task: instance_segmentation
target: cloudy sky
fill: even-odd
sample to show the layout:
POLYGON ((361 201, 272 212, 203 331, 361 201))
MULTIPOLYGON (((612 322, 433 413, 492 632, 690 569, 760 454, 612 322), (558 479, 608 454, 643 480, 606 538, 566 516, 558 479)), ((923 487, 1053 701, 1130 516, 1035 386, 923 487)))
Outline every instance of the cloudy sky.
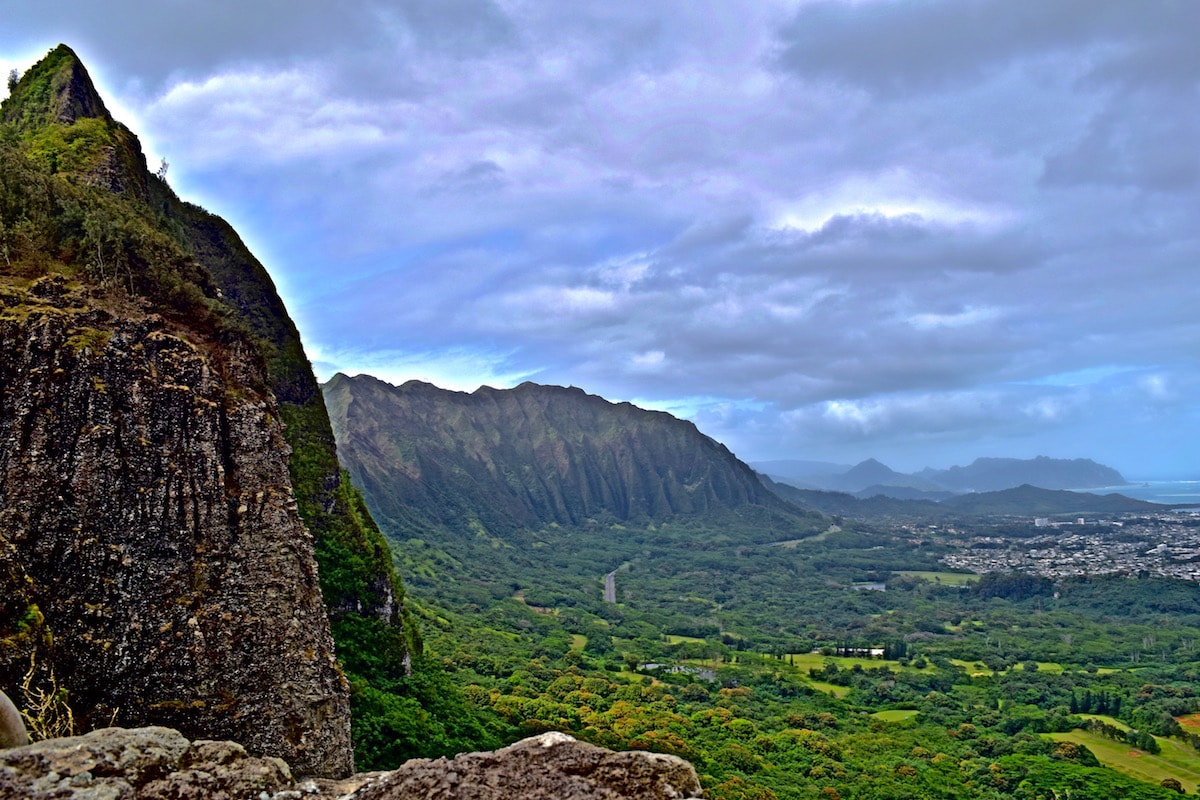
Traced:
POLYGON ((1139 479, 1200 476, 1200 3, 1185 0, 755 0, 608 0, 602 3, 514 0, 161 0, 9 0, 2 13, 0 67, 24 69, 61 40, 81 54, 115 114, 140 134, 152 163, 168 159, 177 192, 230 219, 269 268, 298 322, 318 375, 367 372, 396 383, 414 377, 462 390, 532 381, 566 385, 686 416, 745 459, 800 458, 852 463, 873 456, 900 470, 960 464, 982 455, 1092 457, 1139 479))

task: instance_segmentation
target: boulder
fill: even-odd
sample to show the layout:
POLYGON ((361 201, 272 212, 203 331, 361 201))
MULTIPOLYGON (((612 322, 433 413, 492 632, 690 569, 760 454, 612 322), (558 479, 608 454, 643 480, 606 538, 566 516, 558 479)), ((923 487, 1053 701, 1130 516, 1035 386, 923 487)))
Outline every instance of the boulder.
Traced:
POLYGON ((461 754, 451 759, 414 759, 356 791, 352 800, 407 800, 414 797, 429 800, 631 800, 668 800, 701 797, 701 788, 694 768, 676 756, 637 751, 615 752, 581 742, 565 734, 552 732, 529 738, 495 752, 461 754))
POLYGON ((8 748, 22 746, 28 744, 29 740, 23 720, 18 710, 5 693, 0 690, 0 750, 8 748))

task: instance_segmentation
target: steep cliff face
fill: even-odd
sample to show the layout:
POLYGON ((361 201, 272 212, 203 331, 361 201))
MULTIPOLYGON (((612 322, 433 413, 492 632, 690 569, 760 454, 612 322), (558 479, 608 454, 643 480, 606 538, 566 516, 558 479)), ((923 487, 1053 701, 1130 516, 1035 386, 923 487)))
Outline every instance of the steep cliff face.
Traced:
POLYGON ((403 660, 409 649, 419 649, 414 625, 405 616, 402 586, 392 566, 390 550, 358 494, 341 471, 336 453, 335 440, 319 385, 305 356, 299 335, 267 273, 227 222, 193 205, 180 201, 164 183, 151 181, 151 205, 173 225, 186 249, 206 268, 225 303, 237 310, 239 319, 265 344, 267 378, 285 425, 285 437, 293 452, 288 464, 300 512, 315 539, 324 595, 337 638, 341 629, 378 623, 402 632, 405 644, 391 656, 403 660))
POLYGON ((20 704, 27 671, 34 689, 64 688, 80 729, 109 723, 173 725, 191 736, 236 738, 257 755, 281 756, 301 774, 339 775, 352 769, 348 684, 334 657, 330 622, 384 659, 406 659, 402 595, 384 540, 339 470, 328 420, 299 338, 265 272, 225 222, 181 201, 147 170, 135 136, 111 118, 74 53, 60 45, 26 74, 0 109, 0 587, 0 685, 20 704))
MULTIPOLYGON (((258 752, 278 754, 307 770, 341 773, 350 770, 347 692, 335 663, 308 533, 301 523, 283 458, 286 447, 274 401, 262 388, 261 363, 238 342, 217 355, 155 316, 92 309, 87 296, 69 290, 62 277, 37 280, 24 295, 8 290, 0 331, 0 538, 31 583, 27 593, 54 637, 41 654, 62 685, 71 687, 71 701, 85 725, 130 720, 153 722, 243 741, 258 752)), ((8 683, 28 662, 9 665, 8 683)))
POLYGON ((413 381, 397 388, 364 375, 354 378, 338 375, 324 387, 342 459, 380 518, 396 526, 416 509, 441 522, 454 525, 476 517, 486 526, 538 526, 548 523, 579 525, 591 518, 651 520, 728 511, 749 505, 783 509, 786 505, 763 487, 753 472, 723 446, 699 432, 692 423, 623 403, 615 404, 580 390, 527 383, 510 390, 483 388, 468 395, 413 381))

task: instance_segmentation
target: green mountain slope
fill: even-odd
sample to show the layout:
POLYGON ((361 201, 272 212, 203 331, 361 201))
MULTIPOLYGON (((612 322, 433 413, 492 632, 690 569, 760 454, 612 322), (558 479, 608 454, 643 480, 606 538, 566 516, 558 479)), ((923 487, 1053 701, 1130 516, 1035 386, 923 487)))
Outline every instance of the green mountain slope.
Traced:
POLYGON ((678 517, 717 517, 733 515, 743 509, 784 518, 804 515, 764 488, 752 471, 721 444, 700 433, 694 425, 661 412, 644 411, 627 403, 614 404, 578 389, 524 384, 509 390, 482 388, 471 394, 449 391, 413 380, 397 388, 367 376, 351 378, 339 374, 323 387, 339 443, 339 455, 385 528, 406 529, 415 514, 460 531, 476 523, 495 533, 552 524, 568 526, 660 521, 678 517))
POLYGON ((1044 489, 1026 484, 1015 488, 998 491, 958 495, 943 501, 942 505, 963 513, 979 515, 1042 515, 1089 513, 1111 513, 1161 511, 1164 506, 1114 493, 1100 495, 1084 492, 1044 489))

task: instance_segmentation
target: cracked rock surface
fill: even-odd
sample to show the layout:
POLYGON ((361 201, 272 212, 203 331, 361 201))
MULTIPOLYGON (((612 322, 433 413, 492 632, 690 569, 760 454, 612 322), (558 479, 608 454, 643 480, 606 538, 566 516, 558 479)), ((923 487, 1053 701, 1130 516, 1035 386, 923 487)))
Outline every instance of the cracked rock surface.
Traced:
POLYGON ((105 728, 82 736, 47 741, 0 752, 0 798, 26 798, 30 800, 319 800, 676 800, 702 796, 695 769, 675 756, 641 752, 614 752, 578 741, 563 733, 549 733, 524 740, 495 752, 462 754, 452 759, 415 759, 390 772, 358 775, 348 779, 296 781, 281 759, 250 757, 241 746, 231 742, 189 741, 175 730, 155 727, 138 729, 105 728))

